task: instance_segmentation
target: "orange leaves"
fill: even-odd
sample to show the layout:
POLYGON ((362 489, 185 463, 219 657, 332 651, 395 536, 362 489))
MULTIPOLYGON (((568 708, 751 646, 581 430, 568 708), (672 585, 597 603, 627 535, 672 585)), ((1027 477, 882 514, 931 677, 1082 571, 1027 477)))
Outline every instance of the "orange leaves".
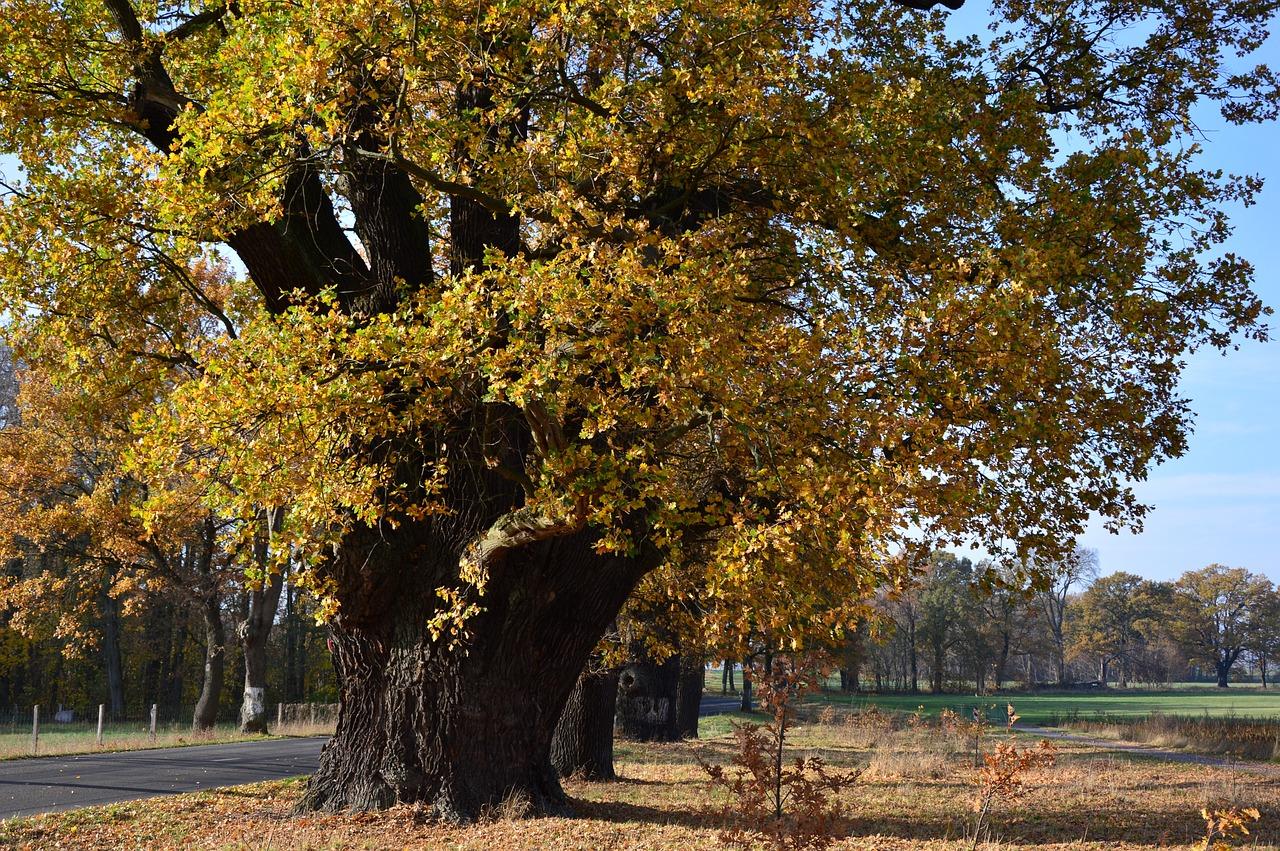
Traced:
POLYGON ((1205 835, 1196 847, 1201 851, 1227 851, 1231 847, 1230 840, 1237 837, 1244 838, 1250 835, 1249 824, 1260 820, 1260 811, 1254 807, 1245 808, 1231 807, 1224 809, 1214 809, 1202 808, 1200 812, 1205 824, 1205 835))

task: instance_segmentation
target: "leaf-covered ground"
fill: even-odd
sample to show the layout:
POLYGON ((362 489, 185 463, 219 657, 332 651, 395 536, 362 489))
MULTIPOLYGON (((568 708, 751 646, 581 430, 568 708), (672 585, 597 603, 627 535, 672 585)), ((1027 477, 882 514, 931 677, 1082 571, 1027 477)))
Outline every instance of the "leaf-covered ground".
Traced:
MULTIPOLYGON (((303 787, 296 779, 0 822, 0 847, 100 849, 162 848, 295 849, 630 849, 719 848, 718 795, 695 762, 695 748, 712 761, 728 762, 730 739, 719 737, 693 744, 619 745, 618 766, 624 780, 610 784, 567 782, 578 816, 518 821, 501 817, 462 829, 433 824, 411 806, 376 814, 291 816, 290 809, 303 787)), ((1257 807, 1263 814, 1248 847, 1271 848, 1280 842, 1280 774, 1132 759, 1064 742, 1057 765, 1034 776, 1026 799, 995 811, 992 848, 1146 849, 1191 846, 1202 833, 1201 806, 1257 807)), ((840 849, 967 849, 974 786, 970 738, 934 728, 895 731, 872 724, 838 724, 803 727, 793 736, 797 751, 818 752, 837 765, 865 768, 861 781, 845 796, 849 817, 840 849)))

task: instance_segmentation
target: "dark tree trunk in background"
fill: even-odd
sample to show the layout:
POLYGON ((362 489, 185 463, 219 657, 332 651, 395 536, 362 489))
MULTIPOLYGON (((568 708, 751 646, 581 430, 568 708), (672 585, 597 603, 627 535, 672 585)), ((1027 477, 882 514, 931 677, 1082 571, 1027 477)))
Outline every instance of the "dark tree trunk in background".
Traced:
POLYGON ((266 577, 260 587, 247 588, 244 618, 240 626, 240 635, 244 672, 244 689, 239 721, 241 732, 266 734, 267 730, 266 686, 267 682, 267 643, 276 615, 285 578, 283 570, 271 571, 271 535, 278 531, 282 513, 278 511, 264 511, 260 519, 254 546, 256 563, 266 577))
POLYGON ((306 659, 302 639, 304 635, 302 620, 297 610, 299 602, 298 593, 292 582, 286 584, 284 625, 285 631, 285 661, 283 702, 302 702, 305 686, 306 659))
POLYGON ((110 594, 110 580, 104 586, 100 599, 102 614, 102 647, 103 663, 107 686, 107 707, 111 717, 115 718, 122 717, 125 711, 124 677, 121 653, 120 604, 119 600, 110 594))
POLYGON ((438 599, 434 592, 444 576, 457 575, 458 561, 427 521, 402 525, 394 534, 381 529, 352 534, 343 547, 343 560, 332 565, 343 603, 330 636, 342 697, 336 733, 325 747, 299 809, 332 811, 381 809, 399 802, 425 803, 437 818, 464 823, 506 800, 520 800, 536 813, 564 812, 566 801, 550 758, 556 724, 588 658, 643 573, 656 561, 597 555, 593 536, 581 533, 511 550, 492 565, 480 611, 465 620, 466 639, 458 644, 432 637, 427 625, 438 599), (379 576, 383 581, 343 587, 363 574, 379 576))
POLYGON ((676 709, 676 724, 678 737, 687 739, 698 737, 698 726, 701 700, 705 685, 705 661, 700 657, 681 657, 681 666, 677 690, 676 709))
POLYGON ((1235 659, 1220 660, 1215 665, 1217 677, 1217 687, 1221 688, 1225 688, 1229 687, 1229 675, 1235 659))
POLYGON ((613 758, 613 741, 619 673, 618 668, 593 670, 589 667, 578 678, 556 725, 551 744, 551 762, 561 777, 577 777, 585 780, 608 781, 616 779, 613 758))
POLYGON ((742 665, 742 688, 740 706, 740 711, 745 712, 751 712, 753 708, 752 703, 752 683, 750 667, 750 661, 745 659, 742 665))
POLYGON ((616 720, 617 734, 622 738, 637 741, 677 741, 680 737, 678 722, 678 696, 681 667, 680 657, 674 656, 660 664, 647 661, 635 661, 623 668, 620 675, 616 720))
POLYGON ((852 633, 847 638, 841 649, 842 663, 840 670, 840 687, 843 692, 855 692, 859 691, 860 672, 864 661, 865 650, 864 639, 865 628, 860 621, 852 633))
POLYGON ((218 714, 225 673, 226 634, 220 602, 216 595, 212 595, 201 604, 201 611, 205 633, 205 660, 202 687, 193 715, 193 728, 197 731, 208 731, 214 727, 218 714))
POLYGON ((735 680, 735 668, 736 664, 731 660, 724 660, 722 664, 722 695, 737 692, 735 680))
POLYGON ((1011 635, 1006 632, 1001 634, 1001 642, 1000 649, 997 656, 994 673, 994 681, 995 689, 998 691, 1002 688, 1007 677, 1007 671, 1008 663, 1011 647, 1011 635))
POLYGON ((245 733, 267 733, 266 687, 267 681, 267 643, 279 602, 284 578, 277 572, 259 589, 251 589, 249 593, 249 604, 247 616, 241 627, 241 643, 244 661, 244 692, 240 715, 240 730, 245 733))
POLYGON ((165 641, 162 647, 164 658, 160 679, 160 697, 156 702, 163 707, 167 707, 165 717, 177 719, 182 707, 185 678, 186 654, 189 641, 188 622, 188 610, 184 607, 171 607, 167 607, 165 641))

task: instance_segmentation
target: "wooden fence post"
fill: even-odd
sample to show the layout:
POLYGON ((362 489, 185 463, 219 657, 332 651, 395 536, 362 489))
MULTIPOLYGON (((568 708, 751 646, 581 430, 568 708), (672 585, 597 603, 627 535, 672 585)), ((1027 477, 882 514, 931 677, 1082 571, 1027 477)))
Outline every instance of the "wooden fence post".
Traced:
POLYGON ((32 735, 32 741, 33 755, 38 754, 39 720, 39 706, 37 703, 33 708, 32 735))
POLYGON ((157 706, 154 702, 151 707, 150 716, 150 727, 149 731, 150 739, 154 742, 156 738, 157 706))
POLYGON ((105 704, 99 704, 96 734, 96 744, 100 747, 103 743, 103 734, 104 724, 105 704))

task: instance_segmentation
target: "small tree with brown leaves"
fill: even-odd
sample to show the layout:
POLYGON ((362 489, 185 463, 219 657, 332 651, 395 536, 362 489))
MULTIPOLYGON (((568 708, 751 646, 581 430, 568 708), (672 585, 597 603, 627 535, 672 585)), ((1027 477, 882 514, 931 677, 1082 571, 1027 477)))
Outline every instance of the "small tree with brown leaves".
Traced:
POLYGON ((775 850, 818 849, 829 847, 836 839, 842 813, 838 792, 855 782, 862 772, 832 771, 820 756, 796 757, 788 764, 785 757, 785 738, 794 716, 794 703, 800 695, 813 689, 820 678, 813 675, 815 667, 809 660, 795 659, 789 663, 775 659, 772 676, 755 671, 763 705, 773 713, 772 721, 766 724, 741 724, 734 727, 736 750, 730 768, 710 763, 699 756, 698 762, 714 783, 729 791, 721 811, 725 826, 719 838, 728 847, 751 849, 762 843, 775 850))
POLYGON ((998 800, 1011 801, 1021 798, 1027 791, 1025 783, 1026 775, 1035 769, 1052 766, 1056 759, 1057 747, 1047 740, 1041 740, 1035 747, 1020 749, 1013 744, 1005 742, 997 744, 995 751, 983 757, 983 765, 977 774, 978 791, 973 806, 976 816, 972 837, 972 850, 976 848, 989 827, 992 807, 998 800))

